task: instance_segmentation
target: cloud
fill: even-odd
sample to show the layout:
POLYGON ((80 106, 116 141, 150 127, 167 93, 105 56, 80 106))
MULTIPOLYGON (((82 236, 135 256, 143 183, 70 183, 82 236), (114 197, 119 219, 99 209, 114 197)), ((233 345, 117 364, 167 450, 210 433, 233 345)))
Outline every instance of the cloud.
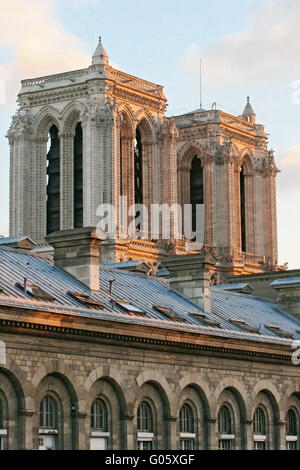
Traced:
POLYGON ((232 88, 241 84, 243 80, 253 84, 268 85, 271 81, 273 85, 284 79, 292 81, 300 78, 300 66, 298 58, 300 54, 300 0, 272 0, 250 9, 248 24, 243 27, 243 31, 223 36, 213 45, 201 52, 197 44, 191 44, 186 50, 181 62, 182 69, 189 73, 199 73, 199 59, 200 55, 205 58, 205 68, 206 82, 211 86, 221 89, 232 88))
POLYGON ((300 146, 294 146, 284 151, 281 151, 279 155, 279 165, 281 172, 278 177, 278 187, 280 191, 298 191, 300 194, 300 146))
POLYGON ((41 76, 86 67, 90 64, 91 57, 85 51, 84 45, 77 37, 65 30, 62 24, 56 17, 56 3, 51 0, 11 0, 7 2, 2 2, 0 21, 0 41, 1 47, 5 52, 5 58, 8 54, 11 59, 0 65, 0 79, 5 80, 7 84, 7 97, 9 102, 13 101, 20 86, 21 79, 41 76))

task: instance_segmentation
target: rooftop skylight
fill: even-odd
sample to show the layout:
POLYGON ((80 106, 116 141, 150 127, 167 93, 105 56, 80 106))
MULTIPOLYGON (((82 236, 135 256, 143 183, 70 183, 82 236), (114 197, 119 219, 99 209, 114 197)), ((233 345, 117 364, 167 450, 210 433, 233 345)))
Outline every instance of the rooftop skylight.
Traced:
POLYGON ((254 327, 246 323, 245 321, 237 319, 230 319, 229 321, 233 324, 239 327, 248 332, 253 333, 259 333, 259 329, 256 327, 254 327))
POLYGON ((175 312, 170 308, 169 307, 157 306, 153 306, 158 312, 163 314, 165 316, 170 320, 173 321, 182 322, 186 322, 185 318, 182 317, 175 312))
POLYGON ((90 308, 102 310, 105 306, 106 305, 102 302, 97 300, 91 299, 89 295, 85 293, 73 292, 69 291, 68 293, 71 297, 79 302, 85 306, 85 307, 90 308))
POLYGON ((293 334, 289 332, 285 331, 278 327, 273 325, 265 325, 266 327, 277 334, 281 337, 286 338, 293 338, 293 334))
POLYGON ((220 323, 210 318, 205 314, 200 312, 190 312, 191 317, 192 316, 206 326, 218 328, 221 328, 220 323))
POLYGON ((25 284, 16 283, 16 287, 17 287, 34 299, 44 301, 53 302, 56 300, 53 296, 49 294, 44 290, 40 287, 36 285, 29 284, 25 282, 23 283, 25 284))
POLYGON ((127 302, 119 301, 114 302, 126 312, 126 313, 135 315, 144 316, 146 315, 146 312, 140 308, 133 305, 127 302))

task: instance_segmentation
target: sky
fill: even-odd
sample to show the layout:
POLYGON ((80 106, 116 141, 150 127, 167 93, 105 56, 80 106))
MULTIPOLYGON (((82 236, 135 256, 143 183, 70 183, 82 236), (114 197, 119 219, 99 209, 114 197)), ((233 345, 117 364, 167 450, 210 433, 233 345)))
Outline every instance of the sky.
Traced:
POLYGON ((278 176, 277 197, 279 248, 279 263, 287 263, 290 269, 300 268, 300 252, 298 244, 300 233, 300 50, 300 0, 205 0, 40 0, 0 0, 1 11, 0 26, 0 234, 8 235, 9 149, 6 134, 17 106, 16 101, 21 79, 35 77, 88 67, 100 34, 110 59, 110 64, 123 71, 164 86, 168 104, 167 115, 181 114, 199 107, 199 57, 203 62, 203 107, 209 109, 215 101, 219 109, 238 115, 242 112, 248 95, 257 115, 257 123, 265 125, 269 138, 269 147, 274 149, 277 166, 281 171, 278 176))

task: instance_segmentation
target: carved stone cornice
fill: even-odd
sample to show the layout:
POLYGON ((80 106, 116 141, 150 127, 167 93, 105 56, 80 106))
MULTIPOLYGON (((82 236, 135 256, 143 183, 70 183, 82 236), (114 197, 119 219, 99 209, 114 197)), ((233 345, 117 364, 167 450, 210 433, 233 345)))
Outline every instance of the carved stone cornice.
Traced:
POLYGON ((86 84, 75 86, 49 90, 45 91, 37 92, 31 94, 27 96, 27 98, 31 106, 39 106, 61 101, 69 101, 80 98, 84 98, 87 94, 87 90, 88 88, 86 84))

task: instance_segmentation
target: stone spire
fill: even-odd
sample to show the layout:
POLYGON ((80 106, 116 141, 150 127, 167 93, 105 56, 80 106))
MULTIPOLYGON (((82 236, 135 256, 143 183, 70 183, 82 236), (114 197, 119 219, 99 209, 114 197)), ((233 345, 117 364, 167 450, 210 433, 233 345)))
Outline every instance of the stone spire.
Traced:
POLYGON ((99 65, 97 64, 104 65, 108 65, 109 59, 108 55, 106 51, 103 46, 102 41, 100 36, 99 38, 99 42, 92 58, 92 65, 99 65))
POLYGON ((251 122, 254 123, 256 122, 256 114, 252 107, 251 102, 250 104, 250 99, 251 98, 247 97, 247 101, 246 105, 242 114, 242 117, 251 122))

